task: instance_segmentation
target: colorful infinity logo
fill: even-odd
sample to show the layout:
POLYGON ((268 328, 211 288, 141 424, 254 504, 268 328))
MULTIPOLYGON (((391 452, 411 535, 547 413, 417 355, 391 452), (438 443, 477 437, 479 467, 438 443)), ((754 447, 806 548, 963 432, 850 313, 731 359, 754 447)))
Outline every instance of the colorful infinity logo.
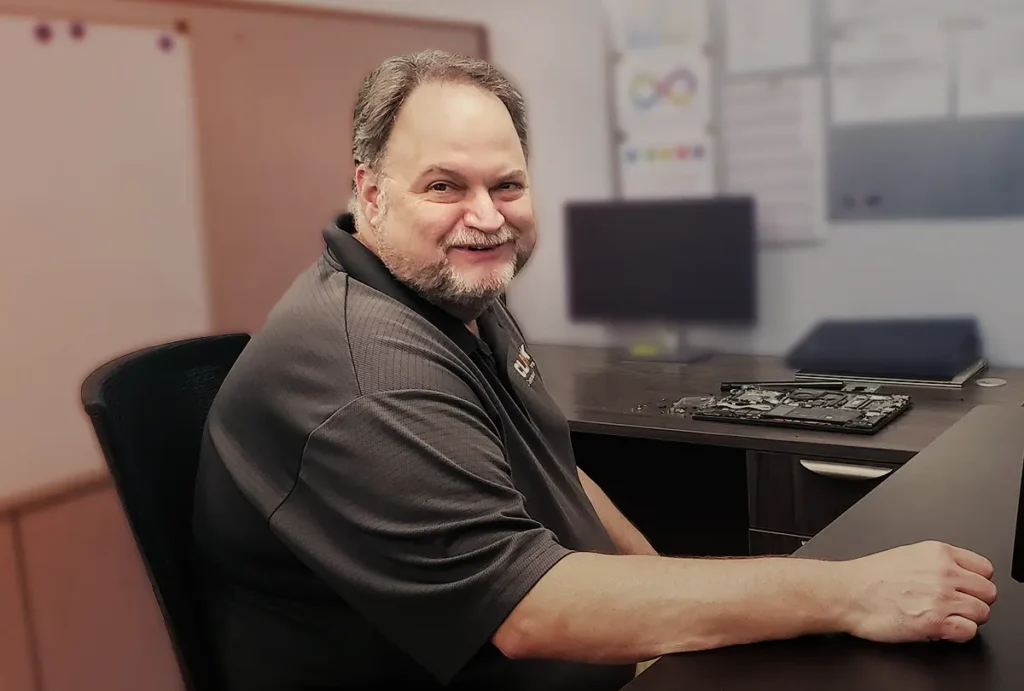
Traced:
POLYGON ((663 100, 674 106, 682 107, 688 105, 693 99, 698 87, 697 77, 689 69, 679 68, 659 79, 656 75, 649 73, 640 73, 633 77, 630 86, 630 96, 635 106, 640 109, 650 109, 663 100))

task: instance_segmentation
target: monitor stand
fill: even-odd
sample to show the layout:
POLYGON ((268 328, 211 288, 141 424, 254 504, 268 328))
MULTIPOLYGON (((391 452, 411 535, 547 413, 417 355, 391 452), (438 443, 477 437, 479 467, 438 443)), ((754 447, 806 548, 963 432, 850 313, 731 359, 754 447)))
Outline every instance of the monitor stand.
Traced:
POLYGON ((638 328, 626 329, 617 329, 616 340, 619 360, 625 362, 650 362, 680 364, 693 364, 709 360, 714 354, 713 350, 696 346, 689 342, 687 331, 680 328, 656 327, 647 329, 638 328))

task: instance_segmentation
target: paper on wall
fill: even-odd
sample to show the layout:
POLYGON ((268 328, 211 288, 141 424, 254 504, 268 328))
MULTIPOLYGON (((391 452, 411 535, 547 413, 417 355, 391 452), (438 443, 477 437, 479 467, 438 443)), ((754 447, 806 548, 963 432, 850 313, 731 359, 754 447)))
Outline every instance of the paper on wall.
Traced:
POLYGON ((813 58, 812 43, 812 20, 810 0, 729 0, 725 6, 726 30, 726 55, 728 71, 735 74, 804 67, 810 64, 813 58))
POLYGON ((619 128, 628 135, 668 126, 681 127, 685 126, 706 127, 710 116, 710 71, 707 56, 701 49, 674 47, 629 52, 623 55, 616 68, 616 106, 619 128))
POLYGON ((736 194, 751 194, 756 198, 759 240, 765 244, 784 244, 819 240, 825 231, 824 121, 822 83, 819 77, 794 77, 789 79, 727 85, 723 92, 722 129, 722 156, 726 192, 736 194))
POLYGON ((706 131, 693 128, 679 132, 650 133, 631 136, 619 146, 619 166, 623 199, 685 198, 709 196, 715 194, 714 163, 714 153, 712 141, 706 131))
POLYGON ((702 47, 708 42, 709 30, 708 0, 605 0, 614 46, 619 52, 679 45, 702 47))
POLYGON ((976 16, 978 12, 1021 5, 1020 0, 831 0, 829 6, 830 18, 833 23, 889 21, 895 19, 950 19, 976 16))
POLYGON ((957 70, 957 116, 964 117, 1015 114, 1024 114, 1024 12, 990 14, 980 22, 956 34, 957 70))
POLYGON ((833 119, 837 125, 910 120, 948 116, 950 108, 950 50, 948 37, 938 20, 908 20, 882 25, 845 27, 834 40, 830 50, 833 119))
POLYGON ((929 12, 934 12, 934 7, 949 5, 949 0, 831 0, 829 4, 830 17, 833 22, 850 22, 867 20, 890 19, 896 17, 919 17, 929 12))

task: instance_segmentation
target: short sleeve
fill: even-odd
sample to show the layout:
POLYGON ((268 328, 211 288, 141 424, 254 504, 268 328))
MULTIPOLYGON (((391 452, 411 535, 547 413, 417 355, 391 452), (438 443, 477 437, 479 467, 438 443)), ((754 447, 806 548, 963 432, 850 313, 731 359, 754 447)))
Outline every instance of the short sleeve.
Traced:
POLYGON ((496 429, 479 404, 437 391, 409 390, 374 393, 360 397, 339 410, 312 433, 305 448, 295 487, 271 518, 271 527, 298 556, 330 583, 346 602, 444 684, 448 682, 489 639, 520 600, 552 566, 568 553, 552 533, 528 516, 522 495, 515 489, 496 429))

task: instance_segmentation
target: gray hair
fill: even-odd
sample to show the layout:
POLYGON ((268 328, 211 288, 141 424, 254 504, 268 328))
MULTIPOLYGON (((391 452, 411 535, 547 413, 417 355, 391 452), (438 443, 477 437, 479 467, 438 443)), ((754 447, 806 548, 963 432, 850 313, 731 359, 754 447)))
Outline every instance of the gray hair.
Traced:
MULTIPOLYGON (((521 94, 501 72, 484 60, 436 50, 430 50, 388 58, 376 67, 363 81, 355 104, 352 144, 354 166, 363 164, 374 170, 380 169, 395 121, 405 101, 417 86, 434 82, 460 83, 476 86, 496 96, 508 110, 522 146, 524 157, 528 157, 527 120, 525 102, 521 94)), ((358 219, 355 181, 353 179, 353 197, 348 207, 358 219)))

